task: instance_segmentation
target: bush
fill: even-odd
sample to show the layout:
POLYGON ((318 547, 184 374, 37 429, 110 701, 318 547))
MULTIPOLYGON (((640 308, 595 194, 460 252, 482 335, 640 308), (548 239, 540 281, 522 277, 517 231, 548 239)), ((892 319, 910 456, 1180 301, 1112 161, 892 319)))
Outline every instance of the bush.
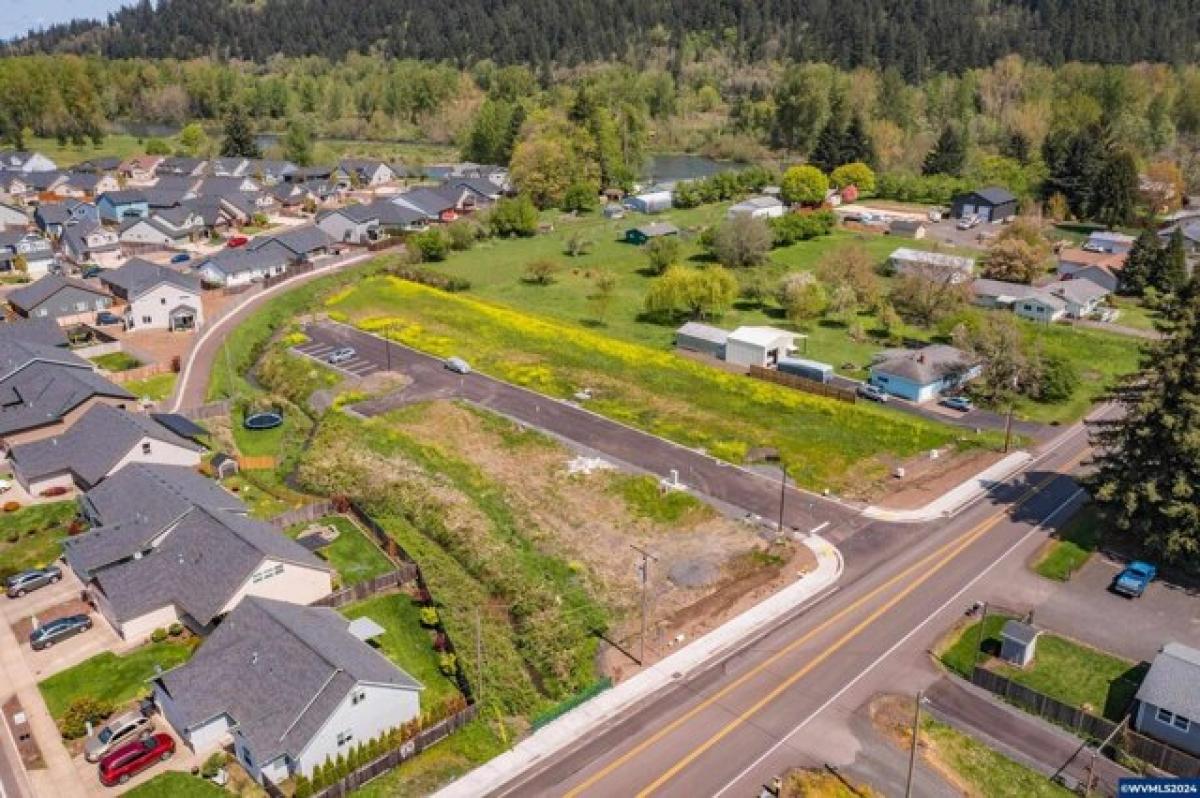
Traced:
POLYGON ((90 696, 82 696, 72 701, 58 722, 59 729, 65 739, 76 739, 84 736, 87 732, 87 723, 97 724, 107 718, 114 712, 114 706, 111 701, 90 696))
POLYGON ((543 258, 532 261, 526 266, 522 278, 524 282, 537 285, 548 285, 554 282, 555 276, 559 269, 559 265, 553 260, 543 258))
POLYGON ((294 798, 309 798, 313 793, 313 783, 306 777, 301 774, 296 776, 294 790, 294 798))
POLYGON ((64 486, 54 486, 40 492, 39 496, 46 498, 50 498, 65 495, 69 490, 64 486))
POLYGON ((527 237, 534 235, 537 231, 538 217, 537 209, 527 196, 501 199, 496 204, 489 217, 489 222, 493 235, 500 237, 516 236, 527 237))
MULTIPOLYGON (((428 268, 416 266, 404 266, 389 270, 391 274, 397 278, 424 285, 451 293, 471 290, 471 284, 469 280, 444 274, 428 268)), ((331 312, 329 317, 333 319, 333 312, 331 312)))
POLYGON ((416 248, 423 260, 436 262, 444 260, 450 247, 450 240, 445 232, 437 228, 432 228, 409 238, 409 242, 416 248))
POLYGON ((596 210, 599 205, 599 195, 598 188, 593 184, 581 182, 570 185, 565 194, 561 206, 562 211, 584 213, 596 210))
POLYGON ((483 228, 474 221, 467 219, 459 219, 451 224, 446 228, 450 249, 457 251, 469 250, 482 236, 483 228))
POLYGON ((872 193, 876 187, 876 179, 875 174, 867 164, 860 162, 854 162, 841 165, 834 169, 830 176, 830 181, 835 188, 844 189, 849 186, 854 186, 860 191, 867 194, 872 193))
POLYGON ((0 509, 7 513, 15 512, 21 508, 20 502, 13 500, 9 500, 4 503, 0 509))
POLYGON ((166 629, 161 627, 154 630, 151 635, 151 642, 160 643, 166 640, 168 633, 166 629))
POLYGON ((458 669, 457 656, 453 653, 446 652, 440 655, 438 661, 439 670, 446 676, 452 678, 456 677, 458 669))
POLYGON ((439 614, 436 608, 432 607, 423 607, 420 611, 420 623, 427 628, 434 628, 439 626, 440 620, 439 614))
POLYGON ((168 634, 172 637, 176 637, 180 636, 183 632, 183 626, 180 622, 175 622, 170 625, 168 629, 168 634))
POLYGON ((818 205, 824 202, 826 193, 829 188, 829 181, 823 173, 815 167, 807 165, 790 167, 783 175, 780 186, 782 199, 790 204, 818 205))
POLYGON ((773 236, 774 247, 782 247, 831 233, 835 225, 835 215, 830 211, 819 211, 811 213, 791 213, 769 221, 773 236))
POLYGON ((228 761, 228 757, 226 753, 222 751, 216 751, 207 758, 202 765, 200 770, 200 774, 203 778, 210 779, 215 778, 228 761))

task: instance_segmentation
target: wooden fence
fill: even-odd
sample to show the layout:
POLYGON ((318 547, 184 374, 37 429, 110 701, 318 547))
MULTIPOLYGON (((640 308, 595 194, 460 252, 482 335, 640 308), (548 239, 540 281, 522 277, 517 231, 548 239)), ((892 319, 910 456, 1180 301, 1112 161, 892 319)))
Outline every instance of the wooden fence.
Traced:
POLYGON ((277 461, 275 457, 269 455, 251 456, 238 455, 237 460, 240 470, 270 470, 276 467, 277 461))
POLYGON ((831 398, 848 403, 853 404, 858 400, 854 390, 830 385, 772 369, 751 365, 749 373, 752 377, 806 392, 831 398))
POLYGON ((337 515, 338 511, 332 501, 322 500, 285 512, 270 519, 269 523, 276 528, 282 530, 300 523, 309 523, 331 515, 337 515))
MULTIPOLYGON (((1104 740, 1118 728, 1118 724, 1065 703, 1004 677, 985 668, 976 666, 973 671, 970 682, 1029 712, 1073 731, 1083 737, 1095 740, 1104 740)), ((1126 727, 1116 739, 1115 748, 1158 769, 1182 778, 1200 778, 1200 760, 1182 751, 1138 733, 1126 727)))
POLYGON ((339 608, 365 599, 383 592, 395 589, 416 580, 418 567, 412 563, 401 563, 399 568, 393 571, 353 585, 330 594, 314 602, 313 605, 334 608, 339 608))
POLYGON ((200 421, 206 419, 229 415, 232 408, 232 401, 228 399, 189 408, 184 408, 180 410, 180 414, 193 421, 200 421))
POLYGON ((132 381, 143 380, 153 376, 174 371, 171 364, 167 363, 156 362, 134 368, 116 372, 106 372, 106 376, 114 382, 121 384, 132 381))
POLYGON ((342 779, 318 792, 313 792, 313 798, 343 798, 372 780, 390 771, 414 756, 447 737, 474 719, 478 711, 476 704, 470 706, 419 733, 415 737, 359 768, 342 779))

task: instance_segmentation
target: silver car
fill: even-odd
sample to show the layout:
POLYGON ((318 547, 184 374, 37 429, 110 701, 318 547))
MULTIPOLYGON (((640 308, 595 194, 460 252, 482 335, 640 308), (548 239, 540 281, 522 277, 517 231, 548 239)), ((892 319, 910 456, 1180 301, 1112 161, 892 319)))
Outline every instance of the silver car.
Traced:
POLYGON ((61 578, 61 569, 55 566, 51 566, 44 568, 28 569, 6 578, 6 593, 9 598, 18 598, 42 587, 58 582, 61 578))
POLYGON ((459 357, 450 357, 445 362, 445 367, 452 372, 462 375, 466 375, 471 373, 471 367, 465 360, 459 357))
POLYGON ((326 357, 326 361, 331 364, 335 365, 350 361, 356 356, 356 351, 350 347, 343 347, 335 350, 326 357))
POLYGON ((149 718, 140 711, 130 711, 110 720, 96 730, 85 741, 84 750, 86 761, 95 762, 123 743, 152 732, 153 726, 149 718))

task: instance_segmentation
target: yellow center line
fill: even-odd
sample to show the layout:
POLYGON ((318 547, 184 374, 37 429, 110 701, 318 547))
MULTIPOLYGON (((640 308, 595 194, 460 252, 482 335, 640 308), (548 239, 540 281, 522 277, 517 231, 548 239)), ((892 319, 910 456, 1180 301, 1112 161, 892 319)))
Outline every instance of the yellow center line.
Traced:
MULTIPOLYGON (((926 571, 902 591, 840 638, 834 645, 789 678, 748 710, 741 714, 665 772, 638 795, 643 796, 656 789, 709 748, 743 723, 753 714, 855 637, 952 560, 972 543, 1002 520, 1008 513, 1024 504, 1060 474, 1056 473, 1047 476, 1026 491, 1011 505, 982 521, 963 537, 948 542, 892 577, 728 684, 720 690, 665 726, 566 793, 564 798, 575 798, 736 689, 815 637, 838 623, 885 591, 919 571, 926 571)), ((1081 455, 1060 471, 1068 471, 1085 456, 1081 455)))

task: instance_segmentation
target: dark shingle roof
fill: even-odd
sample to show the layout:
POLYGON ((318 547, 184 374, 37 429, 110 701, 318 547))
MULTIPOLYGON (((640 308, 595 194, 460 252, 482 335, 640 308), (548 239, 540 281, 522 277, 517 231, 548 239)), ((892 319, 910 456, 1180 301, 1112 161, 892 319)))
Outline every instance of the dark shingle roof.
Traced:
POLYGON ((879 360, 871 365, 871 371, 904 378, 920 385, 927 385, 940 381, 949 375, 961 373, 969 368, 972 362, 968 355, 961 350, 948 345, 933 344, 914 350, 889 350, 881 353, 879 360))
POLYGON ((256 271, 266 271, 278 266, 286 265, 287 259, 284 252, 278 246, 269 248, 224 250, 214 255, 203 262, 200 266, 210 265, 219 272, 227 276, 256 271))
POLYGON ((312 224, 300 225, 284 232, 268 236, 258 236, 249 242, 248 249, 255 251, 273 242, 278 244, 298 256, 306 256, 315 251, 329 246, 335 241, 327 232, 312 224))
POLYGON ((998 186, 989 186, 973 192, 993 205, 999 205, 1014 202, 1017 200, 1016 196, 1006 189, 998 186))
POLYGON ((32 319, 16 319, 0 325, 0 345, 12 341, 19 341, 42 346, 57 347, 65 347, 69 344, 63 329, 51 318, 34 318, 32 319))
POLYGON ((268 761, 285 752, 297 757, 353 688, 360 683, 383 684, 411 690, 422 690, 422 685, 348 631, 348 620, 332 609, 302 606, 249 596, 218 627, 189 662, 158 677, 158 681, 169 694, 184 726, 191 726, 225 714, 234 721, 258 761, 268 761))
POLYGON ((197 294, 200 290, 200 278, 193 274, 184 274, 174 269, 139 258, 132 258, 119 268, 103 272, 99 278, 101 282, 118 290, 131 299, 138 297, 161 284, 166 283, 197 294))
POLYGON ((8 302, 15 308, 27 312, 40 305, 60 290, 68 287, 72 287, 101 296, 106 296, 103 290, 87 282, 54 274, 49 274, 28 285, 10 292, 7 297, 8 302))
POLYGON ((106 192, 97 199, 107 198, 114 204, 122 204, 146 202, 146 196, 143 191, 129 189, 106 192))

